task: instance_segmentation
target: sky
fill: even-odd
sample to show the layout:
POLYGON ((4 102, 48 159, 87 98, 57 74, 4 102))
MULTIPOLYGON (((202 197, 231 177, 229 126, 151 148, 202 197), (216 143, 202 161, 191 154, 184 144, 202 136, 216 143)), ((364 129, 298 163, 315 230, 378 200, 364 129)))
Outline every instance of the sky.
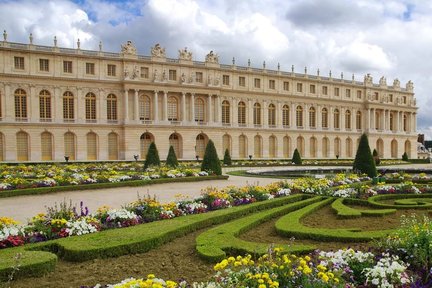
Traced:
POLYGON ((234 56, 237 65, 246 66, 249 58, 253 67, 261 68, 265 60, 267 69, 276 69, 279 62, 282 71, 290 71, 293 64, 296 72, 303 72, 306 66, 309 74, 315 74, 318 68, 321 75, 327 75, 331 70, 333 77, 340 77, 341 73, 349 80, 354 73, 356 80, 363 81, 364 75, 370 73, 376 84, 383 75, 391 86, 394 79, 399 78, 402 87, 412 79, 418 108, 417 131, 426 135, 426 139, 432 139, 432 97, 428 94, 432 89, 432 1, 426 0, 226 0, 6 0, 0 0, 0 29, 8 32, 8 41, 28 43, 29 33, 33 34, 34 44, 53 45, 53 37, 57 36, 58 46, 74 48, 78 38, 81 43, 81 49, 97 50, 101 40, 105 51, 120 52, 120 45, 131 39, 140 55, 149 55, 151 47, 158 43, 165 48, 169 58, 177 58, 179 49, 185 47, 192 51, 194 60, 204 62, 205 55, 211 50, 218 54, 220 64, 231 64, 234 56))

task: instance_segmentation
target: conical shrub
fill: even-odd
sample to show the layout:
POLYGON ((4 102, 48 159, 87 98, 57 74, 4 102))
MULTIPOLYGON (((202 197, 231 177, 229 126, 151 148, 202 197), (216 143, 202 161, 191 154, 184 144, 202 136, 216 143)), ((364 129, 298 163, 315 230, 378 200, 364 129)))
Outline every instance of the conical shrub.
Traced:
POLYGON ((157 148, 155 143, 153 142, 152 142, 149 147, 146 158, 144 166, 144 170, 145 170, 150 167, 155 166, 160 166, 160 160, 157 148))
POLYGON ((297 148, 294 151, 292 159, 292 163, 294 163, 296 165, 302 165, 302 160, 299 152, 297 148))
POLYGON ((377 172, 375 162, 371 152, 370 147, 368 142, 368 138, 366 134, 362 134, 357 151, 355 159, 353 165, 353 171, 366 174, 370 177, 375 177, 377 176, 377 172))
POLYGON ((178 161, 175 152, 174 147, 171 145, 169 149, 169 150, 166 161, 166 165, 173 168, 178 166, 178 161))
POLYGON ((201 171, 205 171, 211 174, 221 175, 222 173, 221 164, 219 159, 217 153, 216 149, 212 140, 209 140, 207 145, 201 167, 201 171))
POLYGON ((225 151, 224 155, 223 164, 226 165, 232 165, 232 160, 228 149, 228 147, 225 151))

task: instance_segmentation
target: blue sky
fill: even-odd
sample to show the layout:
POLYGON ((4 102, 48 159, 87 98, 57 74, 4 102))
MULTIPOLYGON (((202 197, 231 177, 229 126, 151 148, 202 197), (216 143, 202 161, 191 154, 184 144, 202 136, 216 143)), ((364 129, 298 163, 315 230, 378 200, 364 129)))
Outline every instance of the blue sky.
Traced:
POLYGON ((397 77, 403 86, 410 80, 414 81, 418 110, 418 129, 432 140, 432 115, 427 108, 432 106, 432 75, 431 71, 432 51, 432 1, 416 0, 254 0, 132 0, 125 1, 104 0, 28 0, 0 1, 0 29, 7 30, 9 41, 28 43, 28 33, 33 33, 35 44, 52 45, 55 35, 60 46, 76 47, 76 41, 79 37, 82 49, 98 49, 98 42, 102 41, 104 50, 118 52, 121 44, 129 40, 133 41, 140 54, 149 55, 151 45, 158 43, 165 47, 169 57, 177 58, 178 49, 186 47, 193 52, 194 60, 202 60, 211 49, 219 54, 221 62, 229 64, 234 56, 238 65, 246 65, 249 58, 253 66, 260 67, 265 60, 268 69, 275 69, 279 62, 282 70, 290 70, 294 64, 296 71, 304 71, 305 65, 312 74, 320 68, 321 75, 328 75, 329 71, 338 76, 343 72, 346 79, 355 73, 356 80, 362 80, 365 74, 370 73, 376 83, 383 75, 390 86, 397 77))

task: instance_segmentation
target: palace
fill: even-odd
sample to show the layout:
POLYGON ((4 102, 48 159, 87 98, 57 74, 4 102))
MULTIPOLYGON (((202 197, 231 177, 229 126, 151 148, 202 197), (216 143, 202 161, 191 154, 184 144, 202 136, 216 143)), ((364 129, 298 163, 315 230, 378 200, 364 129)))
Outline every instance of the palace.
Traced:
POLYGON ((56 37, 52 46, 35 45, 30 34, 29 44, 8 42, 6 31, 0 44, 0 161, 64 161, 66 155, 71 160, 132 160, 136 157, 143 159, 151 142, 156 142, 161 159, 165 159, 170 145, 174 147, 178 159, 202 158, 207 140, 212 139, 221 158, 226 148, 234 159, 267 159, 290 158, 297 147, 303 158, 314 159, 354 158, 361 133, 368 133, 371 149, 376 149, 382 158, 400 158, 405 151, 412 158, 417 158, 416 105, 411 80, 402 88, 396 78, 390 87, 383 76, 376 85, 368 73, 361 82, 343 77, 321 76, 318 70, 315 75, 294 72, 294 67, 287 72, 266 69, 265 64, 259 68, 236 66, 234 58, 231 65, 219 64, 218 55, 212 51, 206 57, 204 62, 193 61, 191 52, 186 48, 179 50, 178 59, 167 58, 164 48, 157 44, 151 49, 151 56, 138 55, 135 46, 129 41, 121 47, 121 53, 103 52, 101 43, 98 51, 81 50, 79 40, 75 49, 58 47, 56 37))

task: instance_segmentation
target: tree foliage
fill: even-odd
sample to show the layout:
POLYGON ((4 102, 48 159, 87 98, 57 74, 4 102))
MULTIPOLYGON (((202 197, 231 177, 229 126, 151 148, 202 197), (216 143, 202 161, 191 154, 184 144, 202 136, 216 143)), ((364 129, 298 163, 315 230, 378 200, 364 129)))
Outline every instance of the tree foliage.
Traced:
POLYGON ((302 165, 302 160, 299 152, 297 148, 294 151, 292 159, 292 162, 296 165, 302 165))
POLYGON ((150 167, 155 166, 160 166, 160 160, 157 148, 155 143, 153 142, 152 142, 149 147, 146 158, 144 166, 144 170, 145 170, 150 167))
POLYGON ((370 177, 375 177, 377 176, 377 172, 375 162, 371 152, 370 147, 368 142, 368 138, 366 134, 362 134, 357 151, 353 166, 353 170, 362 173, 366 174, 370 177))
POLYGON ((226 165, 232 165, 232 161, 228 148, 225 151, 223 160, 223 164, 226 165))
POLYGON ((171 145, 169 149, 169 150, 166 161, 166 165, 170 167, 177 167, 178 165, 178 161, 175 152, 174 147, 171 145))
POLYGON ((378 153, 376 149, 374 149, 372 154, 373 156, 373 158, 375 162, 376 166, 380 164, 380 158, 378 153))
POLYGON ((405 151, 404 154, 402 156, 402 160, 405 161, 409 161, 408 155, 405 151))
POLYGON ((208 174, 212 174, 221 175, 222 173, 221 164, 219 159, 217 153, 216 149, 212 140, 209 140, 207 145, 201 167, 201 171, 205 171, 210 173, 208 174))

